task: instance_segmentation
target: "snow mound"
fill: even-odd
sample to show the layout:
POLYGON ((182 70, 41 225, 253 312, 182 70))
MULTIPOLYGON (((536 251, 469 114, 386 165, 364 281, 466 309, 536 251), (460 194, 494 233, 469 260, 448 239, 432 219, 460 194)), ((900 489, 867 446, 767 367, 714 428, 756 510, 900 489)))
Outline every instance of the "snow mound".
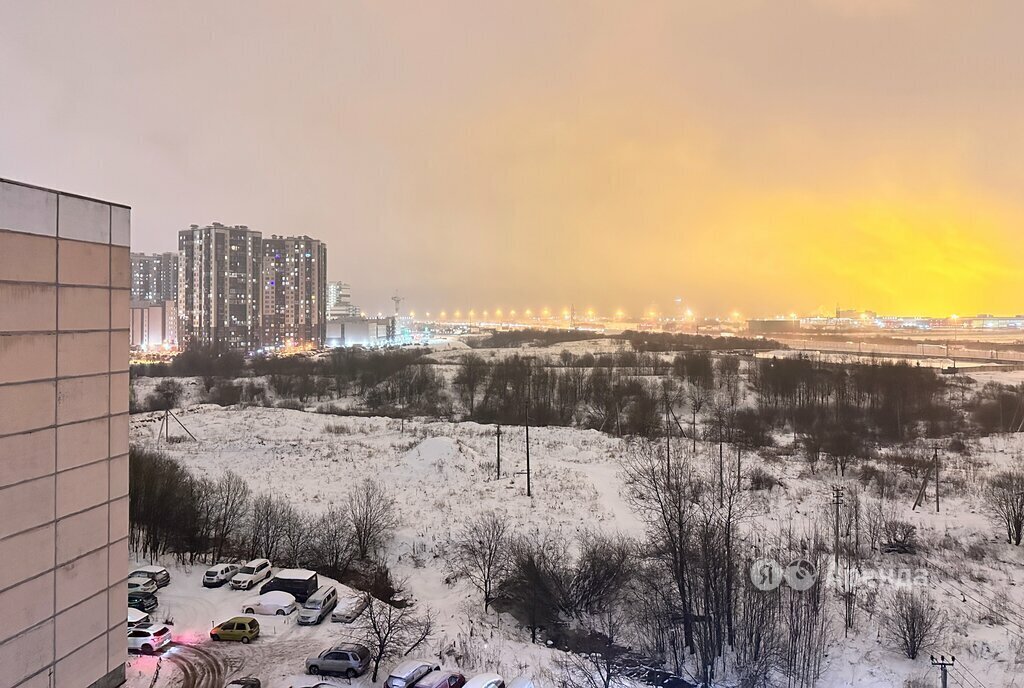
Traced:
POLYGON ((432 437, 425 439, 405 453, 401 459, 401 466, 406 474, 415 479, 426 479, 439 474, 444 475, 452 468, 459 470, 466 470, 466 464, 476 458, 475 452, 452 437, 432 437))

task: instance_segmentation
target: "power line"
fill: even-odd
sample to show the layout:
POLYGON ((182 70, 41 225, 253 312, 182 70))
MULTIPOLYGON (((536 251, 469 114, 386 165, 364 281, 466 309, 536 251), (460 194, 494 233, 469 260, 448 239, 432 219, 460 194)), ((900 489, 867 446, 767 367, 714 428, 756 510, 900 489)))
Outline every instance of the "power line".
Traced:
POLYGON ((962 669, 968 673, 976 684, 982 688, 985 688, 984 684, 974 675, 967 665, 962 663, 959 665, 959 669, 962 669))

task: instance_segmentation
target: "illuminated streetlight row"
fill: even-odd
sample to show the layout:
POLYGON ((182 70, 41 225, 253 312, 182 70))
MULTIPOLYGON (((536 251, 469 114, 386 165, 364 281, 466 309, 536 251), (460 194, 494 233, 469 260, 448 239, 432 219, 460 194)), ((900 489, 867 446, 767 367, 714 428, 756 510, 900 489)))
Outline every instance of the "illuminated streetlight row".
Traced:
MULTIPOLYGON (((573 311, 572 307, 565 307, 556 312, 547 306, 536 311, 530 307, 521 310, 500 308, 479 310, 472 308, 467 310, 459 309, 445 309, 438 311, 426 311, 419 313, 424 319, 483 321, 507 322, 520 318, 534 320, 569 319, 591 319, 610 318, 616 320, 622 320, 631 317, 624 309, 616 309, 611 316, 603 316, 594 308, 573 311)), ((664 316, 654 309, 644 312, 640 319, 658 319, 664 316)), ((684 317, 689 320, 694 318, 694 311, 687 307, 684 317)), ((409 310, 408 317, 417 319, 417 311, 409 310)), ((733 319, 740 319, 739 312, 733 312, 733 319)))

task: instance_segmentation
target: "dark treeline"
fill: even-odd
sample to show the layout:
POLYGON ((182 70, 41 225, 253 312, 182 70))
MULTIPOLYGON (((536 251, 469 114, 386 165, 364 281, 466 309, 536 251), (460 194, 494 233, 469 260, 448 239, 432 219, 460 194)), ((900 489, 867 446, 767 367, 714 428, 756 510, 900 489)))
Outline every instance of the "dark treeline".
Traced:
POLYGON ((563 330, 553 329, 519 329, 517 330, 495 331, 483 336, 468 338, 467 343, 474 348, 517 348, 528 345, 542 347, 548 347, 563 343, 594 340, 608 338, 604 333, 570 329, 563 330))
POLYGON ((130 548, 142 558, 155 559, 171 553, 182 563, 192 564, 265 557, 279 566, 308 568, 351 584, 387 602, 395 593, 383 556, 397 522, 395 504, 382 486, 369 480, 354 486, 347 500, 314 517, 296 508, 290 499, 265 493, 254 493, 240 476, 229 471, 216 480, 194 475, 181 464, 156 451, 133 445, 129 455, 130 495, 129 500, 130 548))
MULTIPOLYGON (((832 458, 842 471, 848 461, 865 456, 874 445, 969 432, 1016 432, 1024 428, 1024 388, 991 383, 975 393, 965 375, 943 376, 935 369, 903 363, 831 363, 808 357, 754 358, 743 352, 686 350, 669 353, 643 350, 662 346, 644 338, 618 351, 577 354, 566 350, 557 355, 531 356, 525 352, 486 357, 472 350, 454 359, 438 360, 426 349, 363 350, 343 349, 314 356, 256 358, 246 362, 230 354, 186 352, 170 363, 134 366, 133 375, 194 375, 202 377, 201 400, 209 403, 275 405, 302 410, 317 402, 319 411, 336 414, 418 416, 519 425, 528 419, 531 424, 592 428, 618 436, 663 436, 667 431, 692 439, 754 448, 771 444, 773 433, 791 433, 815 463, 821 454, 832 458), (357 403, 335 404, 344 397, 357 403)), ((132 397, 132 411, 160 410, 179 403, 183 386, 167 377, 143 398, 132 397)), ((684 335, 670 335, 677 346, 684 335)))
POLYGON ((937 436, 948 434, 955 428, 956 416, 946 399, 946 384, 935 369, 888 362, 859 365, 838 365, 800 357, 759 359, 749 372, 750 385, 756 393, 759 408, 774 414, 777 425, 786 425, 800 432, 811 432, 824 427, 841 428, 852 434, 886 440, 903 441, 920 435, 937 436))
POLYGON ((751 351, 779 349, 783 347, 780 343, 769 339, 738 337, 726 337, 707 335, 679 333, 625 331, 622 336, 637 351, 662 352, 691 351, 751 351))

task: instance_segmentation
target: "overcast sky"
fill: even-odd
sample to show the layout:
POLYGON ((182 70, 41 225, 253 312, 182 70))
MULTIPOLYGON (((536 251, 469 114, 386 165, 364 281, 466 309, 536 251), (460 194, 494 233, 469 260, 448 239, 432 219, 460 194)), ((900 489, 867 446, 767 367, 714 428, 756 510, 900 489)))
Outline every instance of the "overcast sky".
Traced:
POLYGON ((246 224, 265 233, 313 235, 329 245, 330 277, 351 281, 356 302, 381 311, 397 289, 415 310, 564 307, 637 310, 681 297, 697 311, 773 314, 848 306, 891 312, 1024 313, 1024 3, 1019 0, 794 0, 454 2, 59 2, 0 0, 0 176, 126 203, 133 207, 133 248, 146 252, 176 249, 176 231, 193 223, 246 224))

